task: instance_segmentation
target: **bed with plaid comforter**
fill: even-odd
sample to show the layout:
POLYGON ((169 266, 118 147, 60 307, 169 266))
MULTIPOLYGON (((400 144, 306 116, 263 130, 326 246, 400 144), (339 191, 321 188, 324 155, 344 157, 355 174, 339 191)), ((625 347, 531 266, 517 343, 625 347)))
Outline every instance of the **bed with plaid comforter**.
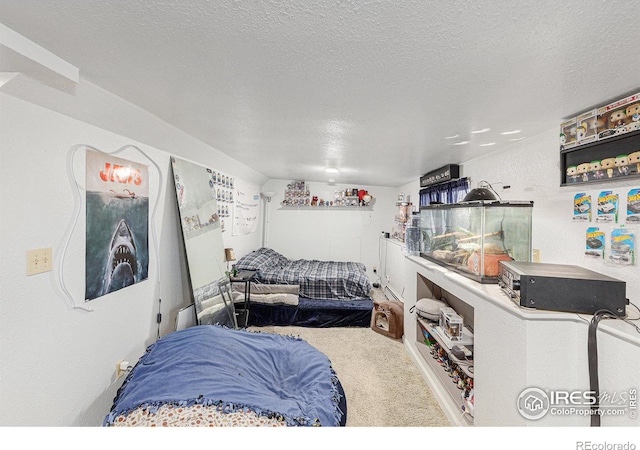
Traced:
POLYGON ((272 249, 263 247, 240 258, 235 265, 238 270, 257 270, 255 281, 267 284, 292 284, 300 286, 299 296, 314 299, 326 299, 349 300, 369 298, 369 294, 372 286, 366 272, 366 268, 363 263, 353 262, 325 261, 300 259, 296 260, 289 259, 272 249))

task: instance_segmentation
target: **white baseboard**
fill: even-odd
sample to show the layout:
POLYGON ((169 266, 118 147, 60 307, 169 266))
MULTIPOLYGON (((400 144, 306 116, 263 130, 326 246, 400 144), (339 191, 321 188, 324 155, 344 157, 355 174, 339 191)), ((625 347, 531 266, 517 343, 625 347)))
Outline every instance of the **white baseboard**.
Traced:
POLYGON ((383 287, 383 291, 385 295, 385 297, 389 300, 395 300, 404 303, 404 301, 403 297, 394 290, 391 286, 387 285, 383 287))

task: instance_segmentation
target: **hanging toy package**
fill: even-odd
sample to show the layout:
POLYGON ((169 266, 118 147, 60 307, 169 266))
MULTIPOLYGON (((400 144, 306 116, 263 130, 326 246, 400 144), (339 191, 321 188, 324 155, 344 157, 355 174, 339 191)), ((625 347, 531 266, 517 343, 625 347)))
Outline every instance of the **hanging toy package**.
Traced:
POLYGON ((577 193, 574 198, 573 221, 586 222, 591 222, 591 196, 585 193, 577 193))
POLYGON ((597 215, 596 222, 617 223, 618 215, 618 194, 616 194, 611 191, 601 191, 598 197, 597 215))
POLYGON ((640 189, 634 188, 629 191, 627 195, 627 203, 626 218, 625 222, 628 224, 636 224, 640 223, 640 189))
POLYGON ((598 259, 604 259, 605 237, 605 233, 597 227, 589 227, 586 231, 586 239, 585 256, 589 258, 598 259))
POLYGON ((621 266, 634 265, 635 263, 635 230, 622 226, 612 228, 611 232, 609 254, 607 259, 610 264, 621 266))

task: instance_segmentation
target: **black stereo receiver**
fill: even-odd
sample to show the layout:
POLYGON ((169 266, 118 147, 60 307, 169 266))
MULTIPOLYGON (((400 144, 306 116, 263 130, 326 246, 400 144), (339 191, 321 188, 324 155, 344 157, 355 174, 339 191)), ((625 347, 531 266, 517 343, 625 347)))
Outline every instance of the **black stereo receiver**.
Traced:
POLYGON ((629 302, 626 296, 626 283, 622 281, 578 266, 529 262, 507 261, 499 261, 498 284, 503 291, 514 301, 521 306, 536 309, 580 313, 593 314, 600 310, 606 310, 618 316, 626 316, 626 306, 629 302))

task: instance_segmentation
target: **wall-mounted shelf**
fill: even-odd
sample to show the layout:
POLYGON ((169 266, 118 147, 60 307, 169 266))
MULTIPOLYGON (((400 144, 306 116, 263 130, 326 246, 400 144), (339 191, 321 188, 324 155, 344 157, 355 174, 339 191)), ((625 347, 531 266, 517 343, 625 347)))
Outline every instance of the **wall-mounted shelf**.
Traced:
POLYGON ((282 206, 277 209, 284 210, 311 210, 334 211, 347 210, 352 211, 356 210, 365 211, 372 211, 374 207, 370 206, 310 206, 303 205, 299 206, 282 206))
POLYGON ((570 186, 591 183, 600 183, 640 178, 640 152, 640 131, 635 131, 621 135, 560 151, 561 186, 570 186), (598 161, 609 160, 608 163, 613 163, 618 155, 633 155, 628 164, 609 167, 603 167, 597 170, 591 170, 573 175, 567 173, 567 169, 598 161))

